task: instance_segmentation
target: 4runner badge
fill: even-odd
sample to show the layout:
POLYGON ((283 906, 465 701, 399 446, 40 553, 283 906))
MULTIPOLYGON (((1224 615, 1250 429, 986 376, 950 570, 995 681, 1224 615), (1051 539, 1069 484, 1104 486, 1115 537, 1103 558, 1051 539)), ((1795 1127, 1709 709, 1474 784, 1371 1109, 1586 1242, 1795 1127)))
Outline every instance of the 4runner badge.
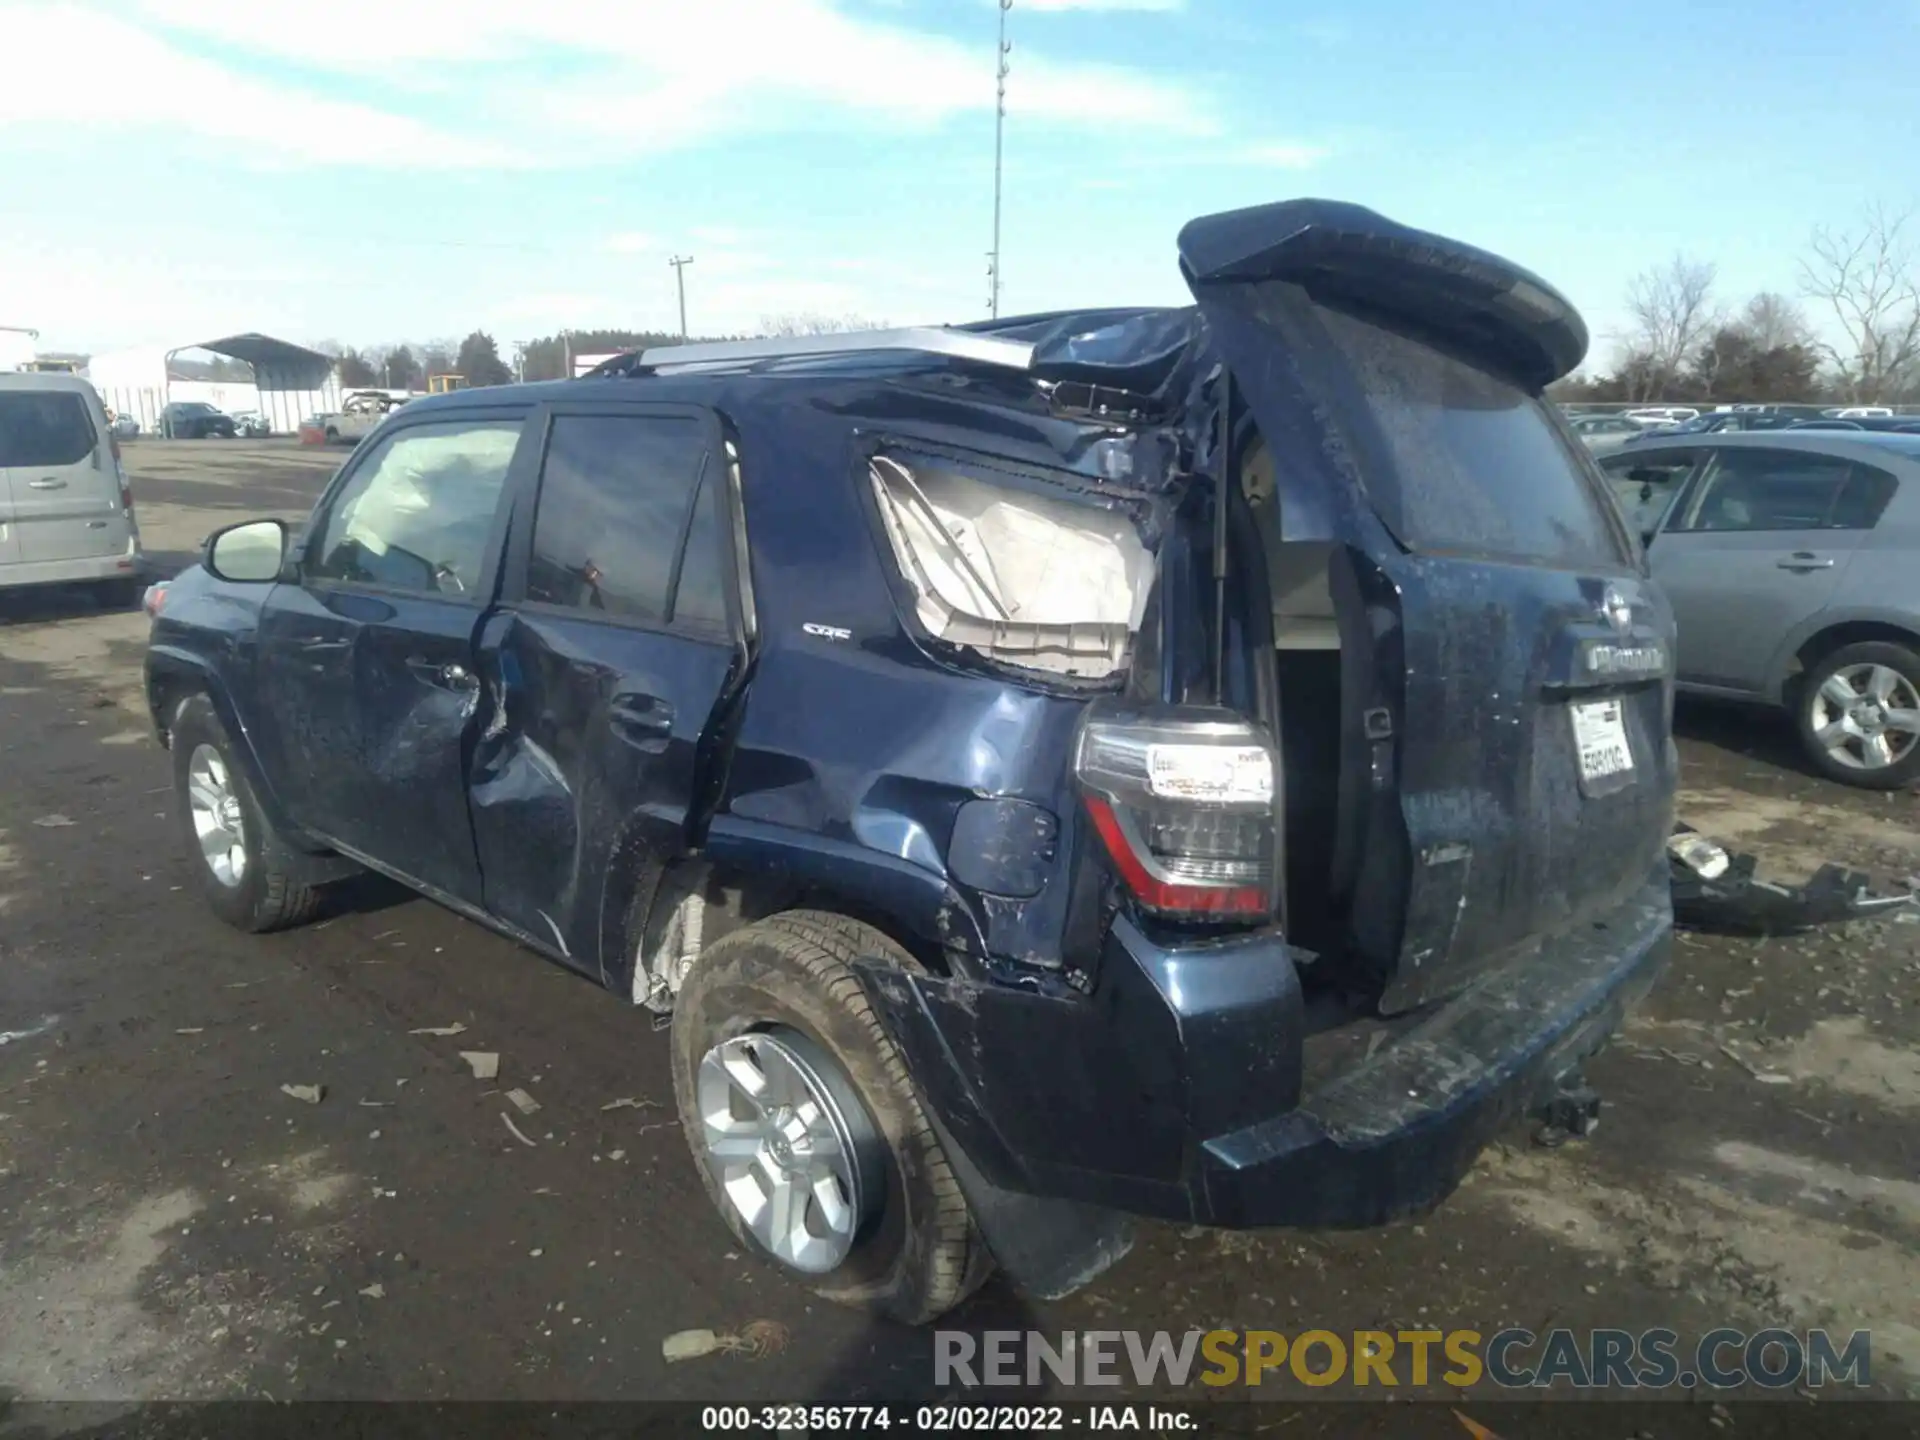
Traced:
POLYGON ((801 627, 805 633, 832 641, 842 641, 851 639, 851 629, 807 622, 801 627))

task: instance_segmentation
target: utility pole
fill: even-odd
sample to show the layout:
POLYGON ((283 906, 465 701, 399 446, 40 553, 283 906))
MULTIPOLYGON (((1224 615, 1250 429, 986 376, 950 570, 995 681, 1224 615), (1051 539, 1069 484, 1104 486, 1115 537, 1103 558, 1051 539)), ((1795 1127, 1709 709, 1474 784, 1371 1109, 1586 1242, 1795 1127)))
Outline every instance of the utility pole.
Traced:
POLYGON ((673 256, 668 262, 676 271, 679 308, 680 338, 684 344, 688 338, 684 277, 684 267, 693 262, 694 256, 673 256))
POLYGON ((998 0, 999 28, 996 61, 997 76, 993 215, 993 240, 989 266, 990 316, 998 318, 1001 287, 1001 234, 1003 137, 1005 114, 1006 81, 1010 70, 1009 58, 1012 48, 1006 37, 1007 16, 1014 0, 998 0))

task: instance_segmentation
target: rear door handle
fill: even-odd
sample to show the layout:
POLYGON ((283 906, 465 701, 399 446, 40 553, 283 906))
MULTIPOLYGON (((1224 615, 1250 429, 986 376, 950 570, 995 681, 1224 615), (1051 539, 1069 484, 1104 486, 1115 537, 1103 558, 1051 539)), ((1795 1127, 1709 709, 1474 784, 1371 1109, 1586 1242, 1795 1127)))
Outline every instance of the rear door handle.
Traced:
POLYGON ((405 662, 409 672, 424 683, 438 688, 456 692, 469 692, 477 688, 477 680, 466 667, 457 663, 439 663, 418 656, 409 658, 405 662))
POLYGON ((615 729, 629 738, 648 742, 664 740, 671 736, 674 717, 673 707, 663 700, 654 697, 631 696, 615 698, 610 704, 610 719, 615 729))
POLYGON ((350 649, 350 642, 343 640, 310 640, 300 644, 299 649, 302 654, 318 654, 344 651, 350 649))
POLYGON ((29 488, 39 490, 53 490, 66 488, 67 480, 55 477, 47 477, 28 481, 29 488))
POLYGON ((1811 552, 1802 551, 1779 559, 1776 563, 1778 567, 1789 571, 1802 572, 1834 568, 1835 562, 1831 557, 1820 557, 1811 552))

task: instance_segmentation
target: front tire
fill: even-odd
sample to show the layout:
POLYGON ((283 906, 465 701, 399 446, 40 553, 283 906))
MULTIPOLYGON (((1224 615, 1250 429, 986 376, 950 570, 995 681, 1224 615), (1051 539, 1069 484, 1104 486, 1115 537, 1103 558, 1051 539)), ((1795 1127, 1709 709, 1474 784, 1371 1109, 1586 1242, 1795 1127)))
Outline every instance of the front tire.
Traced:
POLYGON ((1843 646, 1818 662, 1799 683, 1794 700, 1795 723, 1805 752, 1815 768, 1827 778, 1860 788, 1887 790, 1903 788, 1920 776, 1920 652, 1899 643, 1872 641, 1843 646))
POLYGON ((244 933, 262 933, 306 923, 318 907, 319 891, 292 878, 289 853, 262 812, 228 736, 208 698, 196 694, 181 702, 169 731, 179 823, 207 903, 219 918, 244 933))
POLYGON ((737 930, 702 952, 678 993, 671 1022, 675 1089, 681 1121, 708 1192, 737 1240, 829 1299, 911 1325, 929 1323, 965 1299, 990 1272, 991 1262, 900 1052, 884 1031, 851 967, 856 958, 875 955, 903 968, 918 968, 902 949, 874 928, 819 912, 789 911, 737 930))

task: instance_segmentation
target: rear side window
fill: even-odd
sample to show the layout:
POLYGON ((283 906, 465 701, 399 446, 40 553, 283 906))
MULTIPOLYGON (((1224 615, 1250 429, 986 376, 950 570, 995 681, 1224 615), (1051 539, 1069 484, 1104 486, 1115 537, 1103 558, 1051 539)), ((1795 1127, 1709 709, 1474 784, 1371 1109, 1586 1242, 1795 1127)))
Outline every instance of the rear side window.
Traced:
POLYGON ((1728 449, 1717 454, 1679 528, 1697 531, 1762 531, 1873 528, 1898 483, 1887 473, 1842 458, 1796 451, 1728 449))
POLYGON ((1385 444, 1387 466, 1365 476, 1369 496, 1385 525, 1410 549, 1474 554, 1579 567, 1617 567, 1627 558, 1603 497, 1537 397, 1475 366, 1398 332, 1323 306, 1319 315, 1362 392, 1362 399, 1385 444))
POLYGON ((708 486, 701 485, 707 450, 707 430, 695 420, 652 416, 560 415, 553 418, 541 479, 527 583, 527 599, 646 623, 665 624, 675 619, 675 575, 690 529, 702 537, 686 550, 685 573, 679 577, 679 619, 704 629, 725 623, 719 578, 719 531, 708 486))
POLYGON ((98 441, 82 395, 69 391, 9 391, 0 392, 0 467, 37 467, 73 465, 89 459, 98 441))

